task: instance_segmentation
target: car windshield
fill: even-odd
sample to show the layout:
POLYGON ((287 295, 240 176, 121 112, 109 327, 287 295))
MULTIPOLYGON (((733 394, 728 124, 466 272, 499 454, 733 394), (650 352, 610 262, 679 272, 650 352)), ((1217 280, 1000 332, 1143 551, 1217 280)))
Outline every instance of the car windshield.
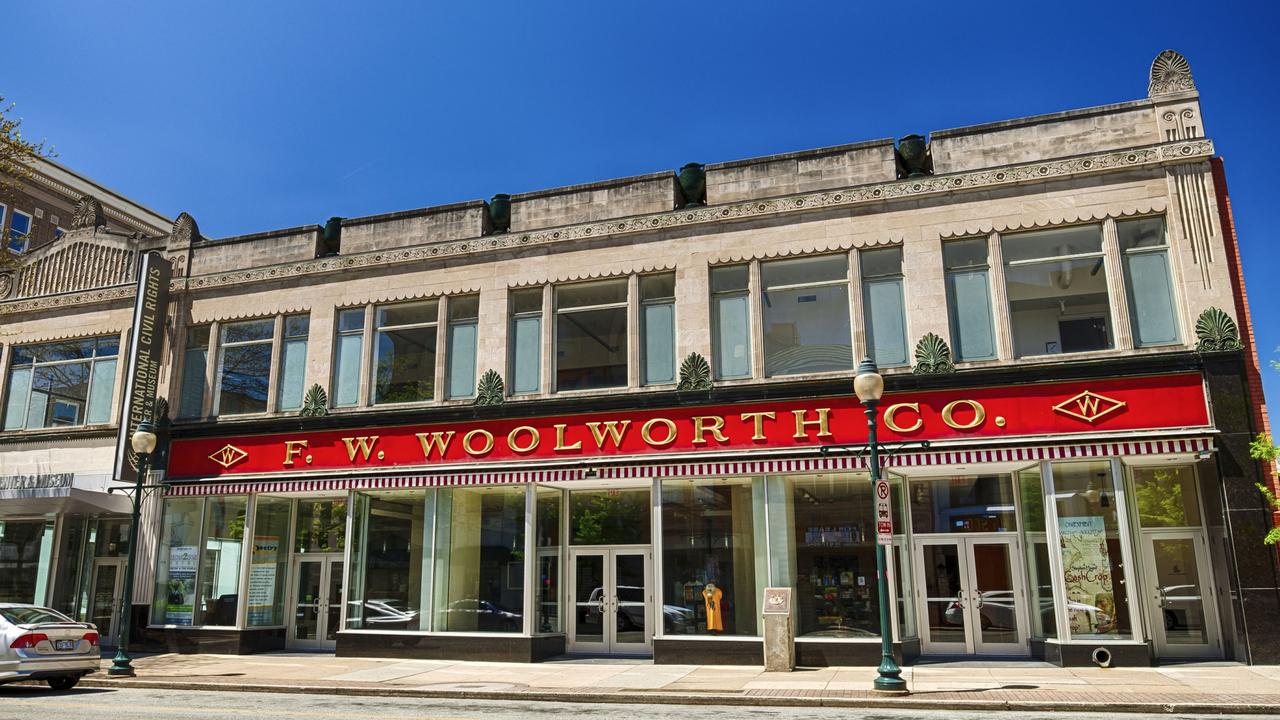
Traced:
POLYGON ((69 618, 51 609, 39 607, 9 607, 0 609, 0 616, 12 624, 23 625, 47 623, 55 623, 74 622, 69 618))

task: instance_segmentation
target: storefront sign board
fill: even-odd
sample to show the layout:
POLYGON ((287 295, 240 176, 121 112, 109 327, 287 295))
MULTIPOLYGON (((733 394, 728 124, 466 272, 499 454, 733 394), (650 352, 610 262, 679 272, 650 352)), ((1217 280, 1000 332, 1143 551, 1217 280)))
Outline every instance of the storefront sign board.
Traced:
MULTIPOLYGON (((571 415, 286 433, 237 437, 213 437, 173 441, 169 478, 205 478, 306 471, 390 468, 420 468, 496 461, 565 460, 733 450, 815 448, 826 445, 859 445, 868 441, 863 410, 853 395, 815 399, 571 415)), ((1159 376, 896 394, 885 398, 881 442, 1068 436, 1083 433, 1208 427, 1209 419, 1200 374, 1188 373, 1159 376)))

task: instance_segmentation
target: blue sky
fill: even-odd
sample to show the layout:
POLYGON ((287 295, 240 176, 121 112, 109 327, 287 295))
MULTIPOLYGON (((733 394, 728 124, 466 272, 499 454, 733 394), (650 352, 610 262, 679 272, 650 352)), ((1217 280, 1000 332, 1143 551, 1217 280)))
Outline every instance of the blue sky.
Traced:
MULTIPOLYGON (((81 3, 41 0, 7 6, 8 44, 0 93, 17 102, 28 133, 51 139, 61 162, 171 217, 183 209, 195 215, 204 234, 215 237, 451 202, 675 168, 689 161, 711 162, 940 129, 1145 97, 1149 62, 1167 46, 1186 54, 1201 92, 1207 132, 1224 158, 1246 264, 1246 278, 1263 360, 1280 359, 1280 295, 1271 284, 1280 256, 1273 229, 1274 191, 1267 182, 1280 160, 1273 129, 1280 114, 1275 56, 1280 2, 1078 2, 1063 16, 1057 3, 805 3, 425 2, 81 3)), ((1280 407, 1280 372, 1266 371, 1267 395, 1280 407)))

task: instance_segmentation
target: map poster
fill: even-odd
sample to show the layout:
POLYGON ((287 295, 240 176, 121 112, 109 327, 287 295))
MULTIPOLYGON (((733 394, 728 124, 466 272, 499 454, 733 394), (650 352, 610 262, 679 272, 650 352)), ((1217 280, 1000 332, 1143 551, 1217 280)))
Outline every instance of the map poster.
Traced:
POLYGON ((195 595, 195 582, 199 547, 192 545, 171 546, 169 553, 169 574, 166 586, 165 623, 171 625, 191 625, 193 621, 193 610, 195 595))
POLYGON ((1104 635, 1116 632, 1116 612, 1110 561, 1107 545, 1105 519, 1101 517, 1059 517, 1059 531, 1062 547, 1063 572, 1068 603, 1068 623, 1072 633, 1082 635, 1104 635))
POLYGON ((275 624, 279 622, 274 616, 275 596, 277 572, 277 562, 280 540, 278 536, 255 536, 252 554, 247 598, 248 624, 258 626, 275 624))

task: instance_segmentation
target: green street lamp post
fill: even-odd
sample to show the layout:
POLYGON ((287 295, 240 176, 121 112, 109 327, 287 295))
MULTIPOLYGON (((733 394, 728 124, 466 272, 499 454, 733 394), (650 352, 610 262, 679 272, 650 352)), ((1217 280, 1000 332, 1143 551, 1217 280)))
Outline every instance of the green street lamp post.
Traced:
MULTIPOLYGON (((888 694, 904 694, 908 692, 906 683, 901 677, 901 670, 893 657, 887 576, 886 546, 877 539, 876 550, 877 579, 882 657, 873 686, 875 691, 888 694)), ((869 465, 874 498, 880 479, 880 469, 877 434, 878 408, 884 389, 884 381, 873 360, 866 356, 859 365, 854 382, 855 393, 865 409, 868 425, 869 465)))
POLYGON ((132 497, 132 517, 124 589, 121 604, 117 651, 112 665, 107 671, 108 676, 125 677, 135 675, 128 652, 132 609, 132 599, 138 540, 140 509, 150 456, 156 448, 157 437, 149 420, 143 420, 131 437, 131 445, 138 458, 137 478, 132 497))

